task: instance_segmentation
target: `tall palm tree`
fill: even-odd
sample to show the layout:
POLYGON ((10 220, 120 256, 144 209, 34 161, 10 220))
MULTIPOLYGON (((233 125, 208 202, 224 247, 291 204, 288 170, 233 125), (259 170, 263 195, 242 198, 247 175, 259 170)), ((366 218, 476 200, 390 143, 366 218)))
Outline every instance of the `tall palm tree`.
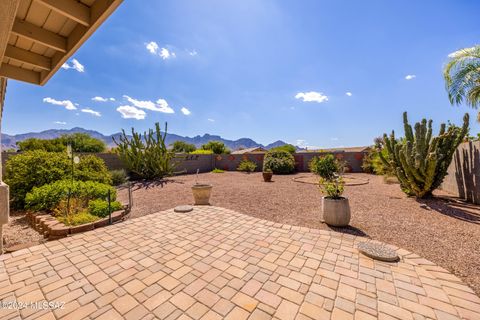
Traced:
MULTIPOLYGON (((476 109, 480 106, 480 44, 473 47, 461 49, 450 54, 448 63, 444 66, 444 78, 446 83, 446 87, 451 104, 460 104, 464 102, 469 106, 476 109)), ((480 112, 477 117, 477 119, 480 123, 480 112)))

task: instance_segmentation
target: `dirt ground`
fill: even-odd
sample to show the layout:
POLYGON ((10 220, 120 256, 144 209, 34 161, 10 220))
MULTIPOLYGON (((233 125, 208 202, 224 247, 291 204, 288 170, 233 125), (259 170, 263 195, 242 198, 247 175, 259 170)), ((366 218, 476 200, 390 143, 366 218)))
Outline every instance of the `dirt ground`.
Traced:
MULTIPOLYGON (((395 245, 416 253, 447 269, 464 280, 468 284, 480 295, 480 206, 465 203, 440 191, 435 192, 436 198, 418 201, 405 195, 396 184, 386 184, 380 176, 361 174, 352 174, 353 181, 362 181, 369 180, 367 184, 346 186, 345 195, 349 198, 352 214, 352 219, 349 228, 334 228, 335 231, 349 233, 374 239, 395 245)), ((304 177, 300 180, 315 181, 308 173, 280 176, 274 176, 272 183, 264 183, 260 173, 247 174, 236 172, 199 174, 198 183, 210 183, 214 186, 211 201, 212 205, 223 207, 260 218, 277 222, 323 229, 331 229, 321 221, 321 194, 317 185, 309 183, 294 182, 294 178, 304 177)), ((133 199, 134 203, 131 218, 154 213, 183 204, 194 204, 190 187, 196 182, 195 175, 183 175, 160 182, 138 183, 133 184, 133 199)), ((4 227, 4 234, 7 248, 17 249, 35 244, 43 241, 41 236, 27 225, 24 216, 21 212, 13 212, 10 224, 4 227)), ((119 190, 119 198, 123 203, 127 203, 127 190, 119 190)))
MULTIPOLYGON (((418 201, 405 195, 396 184, 386 184, 380 176, 354 173, 353 178, 360 180, 369 179, 369 184, 346 187, 345 195, 349 198, 352 212, 351 228, 337 228, 333 230, 364 236, 402 247, 438 264, 461 278, 480 295, 480 207, 460 201, 441 191, 435 192, 436 198, 418 201)), ((199 174, 198 182, 210 183, 214 186, 211 201, 212 205, 228 208, 242 213, 277 222, 323 229, 331 229, 321 221, 321 194, 317 185, 292 181, 296 177, 308 175, 304 173, 295 175, 275 176, 272 183, 264 183, 260 173, 247 174, 236 172, 199 174)), ((193 199, 190 188, 195 182, 195 175, 183 175, 161 182, 138 184, 133 185, 134 206, 132 212, 132 218, 168 209, 181 204, 193 204, 193 199)), ((120 191, 119 196, 122 201, 126 201, 126 191, 120 191)))

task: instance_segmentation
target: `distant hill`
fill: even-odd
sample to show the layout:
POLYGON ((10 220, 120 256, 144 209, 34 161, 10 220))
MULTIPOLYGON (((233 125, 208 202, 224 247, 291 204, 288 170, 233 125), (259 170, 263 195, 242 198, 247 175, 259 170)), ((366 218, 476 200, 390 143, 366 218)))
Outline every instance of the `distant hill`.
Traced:
MULTIPOLYGON (((14 135, 2 134, 1 139, 2 149, 17 149, 16 143, 24 140, 30 138, 49 139, 53 139, 65 134, 80 133, 86 133, 97 139, 104 141, 109 148, 115 146, 112 137, 118 138, 122 133, 116 133, 112 135, 105 135, 97 131, 84 129, 85 128, 76 127, 71 129, 52 129, 39 132, 33 132, 14 135)), ((222 141, 226 146, 232 150, 237 150, 242 148, 263 147, 267 149, 279 146, 285 145, 286 143, 280 140, 265 146, 249 138, 241 138, 237 140, 231 140, 225 139, 217 135, 204 134, 203 136, 198 135, 193 137, 186 137, 174 134, 167 134, 166 143, 170 144, 178 140, 193 144, 198 147, 210 141, 222 141)))

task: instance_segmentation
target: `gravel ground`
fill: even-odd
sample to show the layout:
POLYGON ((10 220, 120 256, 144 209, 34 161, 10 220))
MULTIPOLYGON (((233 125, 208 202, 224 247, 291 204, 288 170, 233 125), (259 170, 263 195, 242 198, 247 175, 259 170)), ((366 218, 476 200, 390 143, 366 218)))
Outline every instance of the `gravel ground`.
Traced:
MULTIPOLYGON (((418 254, 449 270, 467 283, 480 295, 480 207, 459 201, 440 191, 435 193, 437 198, 419 201, 405 196, 400 190, 398 184, 384 184, 382 177, 364 174, 353 174, 352 177, 359 180, 368 179, 369 184, 346 187, 345 194, 350 200, 352 218, 350 228, 336 228, 332 230, 368 237, 401 247, 418 254)), ((198 181, 202 183, 210 183, 214 186, 211 201, 213 205, 227 208, 263 219, 300 226, 324 229, 331 229, 321 221, 321 195, 317 186, 313 184, 294 182, 293 178, 306 175, 305 173, 275 177, 272 183, 263 182, 261 173, 248 174, 235 172, 220 173, 207 173, 199 175, 198 181)), ((162 182, 136 183, 133 187, 134 206, 131 214, 133 218, 168 209, 183 204, 193 204, 193 199, 190 188, 195 182, 195 175, 183 175, 162 182)), ((35 244, 43 241, 41 236, 27 225, 22 212, 12 212, 10 224, 4 227, 5 247, 17 249, 35 244)), ((119 200, 127 203, 127 191, 119 190, 119 200)))
MULTIPOLYGON (((449 270, 467 283, 480 295, 480 207, 461 202, 440 191, 435 193, 437 198, 419 201, 408 197, 400 191, 398 184, 384 184, 382 177, 364 174, 353 174, 359 179, 369 179, 369 184, 346 187, 345 195, 349 197, 352 213, 351 227, 344 229, 335 228, 334 230, 368 237, 401 247, 418 254, 449 270)), ((274 176, 274 183, 264 183, 260 173, 249 174, 234 172, 208 173, 199 175, 199 182, 213 184, 211 204, 272 221, 314 228, 331 229, 320 221, 321 197, 317 185, 294 182, 293 177, 301 175, 274 176)), ((193 199, 190 188, 195 182, 195 175, 183 175, 161 183, 135 184, 133 194, 134 204, 132 218, 168 209, 181 204, 193 204, 193 199)), ((120 192, 119 196, 121 200, 126 201, 126 192, 120 192)))

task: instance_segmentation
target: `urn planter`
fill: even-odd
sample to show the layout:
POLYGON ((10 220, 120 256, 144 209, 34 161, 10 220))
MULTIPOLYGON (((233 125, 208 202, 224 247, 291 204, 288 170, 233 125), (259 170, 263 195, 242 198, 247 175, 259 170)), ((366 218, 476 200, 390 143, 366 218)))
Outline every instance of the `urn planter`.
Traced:
POLYGON ((263 176, 264 182, 271 182, 273 174, 273 172, 265 172, 265 170, 262 174, 263 176))
POLYGON ((210 204, 210 200, 211 192, 213 186, 209 184, 194 184, 196 185, 192 186, 192 191, 195 202, 195 205, 208 205, 210 204))
POLYGON ((344 197, 338 198, 336 199, 328 197, 322 197, 322 208, 323 218, 325 223, 331 226, 338 227, 343 227, 348 226, 350 221, 351 215, 349 203, 348 198, 344 197))

